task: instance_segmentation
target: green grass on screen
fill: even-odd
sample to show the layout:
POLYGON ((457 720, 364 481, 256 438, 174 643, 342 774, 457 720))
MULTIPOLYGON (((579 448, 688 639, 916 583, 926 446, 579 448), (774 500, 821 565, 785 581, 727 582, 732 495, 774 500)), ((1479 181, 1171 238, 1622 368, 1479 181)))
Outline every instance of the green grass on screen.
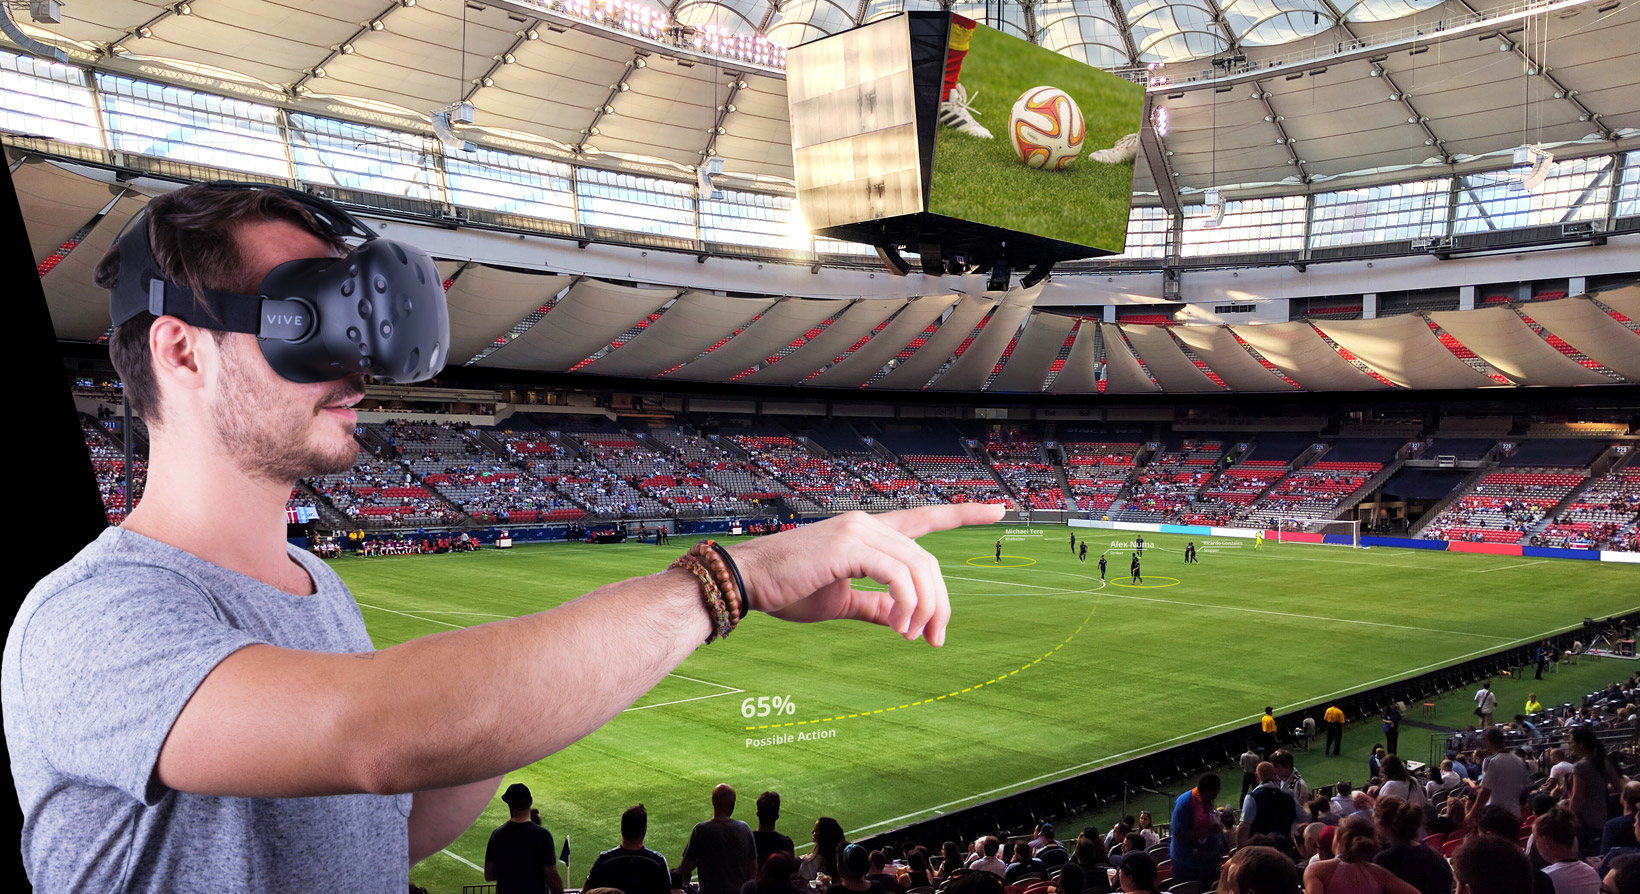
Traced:
POLYGON ((1117 252, 1124 250, 1135 164, 1101 164, 1088 160, 1091 152, 1111 146, 1124 135, 1138 132, 1142 116, 1143 87, 987 27, 978 28, 959 77, 979 115, 976 120, 994 135, 987 141, 940 127, 936 139, 929 207, 930 212, 1117 252), (1076 102, 1085 119, 1086 133, 1082 155, 1064 171, 1043 171, 1025 167, 1012 148, 1008 133, 1012 105, 1030 88, 1047 85, 1063 89, 1076 102))
MULTIPOLYGON (((933 534, 920 541, 940 559, 955 608, 946 648, 937 650, 858 623, 795 625, 754 614, 727 642, 701 649, 628 711, 583 741, 507 778, 529 784, 549 829, 572 844, 569 883, 578 886, 596 853, 618 844, 618 814, 641 800, 650 811, 650 845, 676 864, 692 824, 709 816, 708 791, 723 781, 741 794, 736 816, 752 821, 756 795, 775 788, 785 799, 781 828, 803 847, 816 816, 834 815, 853 836, 891 828, 1253 721, 1265 704, 1294 707, 1446 665, 1599 616, 1640 608, 1640 568, 1602 563, 1423 551, 1270 544, 1255 553, 1249 541, 1196 538, 1201 564, 1182 564, 1183 536, 1149 535, 1143 565, 1147 588, 1128 587, 1128 533, 1077 529, 1091 540, 1087 564, 1071 556, 1067 527, 991 527, 933 534), (821 731, 828 738, 750 749, 745 742, 773 731, 745 729, 771 723, 786 735, 821 731), (741 716, 745 698, 788 699, 794 713, 748 720, 741 716), (1100 587, 1094 560, 1110 549, 1110 584, 1100 587), (992 561, 997 537, 1005 535, 1003 568, 992 561)), ((334 565, 357 596, 374 642, 383 648, 431 633, 546 609, 612 581, 660 570, 686 545, 671 546, 558 544, 461 555, 338 560, 334 565)), ((497 799, 469 833, 416 868, 411 879, 439 893, 477 882, 487 836, 506 816, 497 799)))

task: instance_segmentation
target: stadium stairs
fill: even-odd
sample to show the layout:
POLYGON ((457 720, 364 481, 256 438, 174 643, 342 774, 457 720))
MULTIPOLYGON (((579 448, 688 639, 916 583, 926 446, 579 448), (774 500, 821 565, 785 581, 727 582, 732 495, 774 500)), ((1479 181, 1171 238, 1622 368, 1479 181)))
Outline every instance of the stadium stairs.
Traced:
POLYGON ((1420 537, 1423 531, 1444 512, 1463 498, 1469 495, 1475 486, 1487 475, 1497 470, 1496 464, 1482 464, 1471 471, 1453 491, 1434 505, 1409 528, 1408 536, 1412 538, 1420 537))
POLYGON ((1404 468, 1409 458, 1409 444, 1403 446, 1397 453, 1394 460, 1373 476, 1359 489, 1344 500, 1332 513, 1331 518, 1341 519, 1369 496, 1375 493, 1404 468))

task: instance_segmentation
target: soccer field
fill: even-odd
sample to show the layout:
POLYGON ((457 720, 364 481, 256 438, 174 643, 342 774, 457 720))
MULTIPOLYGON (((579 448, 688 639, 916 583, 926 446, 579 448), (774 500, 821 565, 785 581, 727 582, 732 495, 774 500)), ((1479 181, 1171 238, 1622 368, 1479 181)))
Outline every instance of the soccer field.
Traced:
MULTIPOLYGON (((508 777, 531 785, 548 828, 573 848, 569 883, 578 884, 596 853, 618 843, 618 816, 625 807, 643 800, 651 816, 650 844, 675 864, 692 824, 709 816, 708 792, 716 782, 730 782, 742 796, 737 816, 752 821, 752 800, 766 788, 782 792, 782 828, 803 846, 815 816, 834 815, 853 838, 946 812, 1253 721, 1264 706, 1296 707, 1476 656, 1599 616, 1640 608, 1640 567, 1427 551, 1335 547, 1198 538, 1200 565, 1182 563, 1183 535, 1146 535, 1143 586, 1127 578, 1131 533, 1073 529, 1091 540, 1086 564, 1070 554, 1070 528, 998 526, 931 535, 920 541, 940 558, 955 608, 946 648, 907 643, 888 630, 843 622, 804 627, 754 615, 726 642, 700 650, 627 712, 573 747, 508 777), (1100 583, 1095 562, 1100 552, 1110 553, 1109 582, 1100 583), (770 717, 742 716, 759 698, 769 699, 770 717), (1001 564, 992 559, 997 537, 1005 537, 1001 564)), ((662 569, 687 543, 675 546, 559 544, 461 555, 339 560, 333 564, 352 589, 379 648, 447 629, 549 608, 606 582, 662 569)), ((412 880, 440 892, 477 882, 488 832, 506 816, 498 799, 469 833, 416 869, 412 880)))

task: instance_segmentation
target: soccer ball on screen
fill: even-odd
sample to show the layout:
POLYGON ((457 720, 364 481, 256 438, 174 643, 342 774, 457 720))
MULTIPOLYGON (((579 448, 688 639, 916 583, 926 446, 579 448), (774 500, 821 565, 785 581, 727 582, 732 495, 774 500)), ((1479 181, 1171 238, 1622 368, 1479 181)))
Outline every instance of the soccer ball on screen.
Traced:
POLYGON ((1009 125, 1010 141, 1017 155, 1028 167, 1049 170, 1063 170, 1077 158, 1083 146, 1085 127, 1082 113, 1070 96, 1060 89, 1049 86, 1038 86, 1026 91, 1013 106, 1009 125))

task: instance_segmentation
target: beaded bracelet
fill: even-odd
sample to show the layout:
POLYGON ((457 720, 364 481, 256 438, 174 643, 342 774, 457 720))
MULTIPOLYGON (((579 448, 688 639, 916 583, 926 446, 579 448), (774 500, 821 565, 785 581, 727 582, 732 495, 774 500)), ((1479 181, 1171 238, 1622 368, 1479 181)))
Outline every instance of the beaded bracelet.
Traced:
POLYGON ((709 570, 733 620, 737 623, 745 615, 743 594, 736 583, 735 575, 731 572, 720 554, 713 549, 711 541, 701 541, 693 545, 688 552, 709 570))
POLYGON ((732 577, 739 604, 739 618, 743 620, 749 610, 750 597, 739 570, 726 548, 714 540, 705 541, 727 567, 732 577))
POLYGON ((725 601, 724 596, 711 570, 692 551, 681 556, 671 564, 670 568, 682 568, 690 572, 701 584, 703 599, 713 620, 713 631, 704 642, 710 643, 717 639, 726 637, 734 628, 738 620, 730 606, 725 601))

